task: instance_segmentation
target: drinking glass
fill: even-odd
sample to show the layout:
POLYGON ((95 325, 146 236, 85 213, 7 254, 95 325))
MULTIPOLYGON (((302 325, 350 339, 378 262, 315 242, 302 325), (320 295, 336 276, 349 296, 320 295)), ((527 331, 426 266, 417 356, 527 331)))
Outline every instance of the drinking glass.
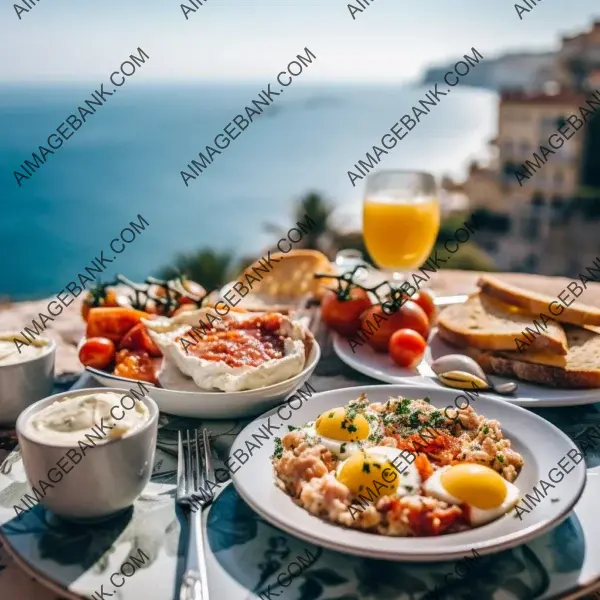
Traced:
POLYGON ((440 223, 440 213, 437 187, 433 176, 429 173, 398 170, 385 170, 372 173, 367 177, 363 205, 363 232, 366 248, 380 269, 387 271, 391 274, 391 280, 396 286, 405 281, 408 273, 422 265, 431 253, 438 235, 440 223))

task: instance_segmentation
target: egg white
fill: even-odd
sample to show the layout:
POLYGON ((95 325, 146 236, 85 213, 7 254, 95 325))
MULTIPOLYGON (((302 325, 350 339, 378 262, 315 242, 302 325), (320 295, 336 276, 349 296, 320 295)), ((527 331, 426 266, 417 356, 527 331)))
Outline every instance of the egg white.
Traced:
MULTIPOLYGON (((333 454, 341 458, 350 456, 360 450, 364 444, 368 441, 367 439, 353 442, 337 440, 322 436, 316 431, 315 424, 315 420, 300 429, 309 436, 318 440, 323 445, 333 454)), ((366 410, 363 414, 376 416, 376 420, 368 420, 369 426, 369 435, 383 435, 383 428, 380 422, 379 416, 374 411, 366 410)))
MULTIPOLYGON (((396 475, 400 478, 395 493, 396 496, 401 497, 408 495, 418 495, 421 484, 421 478, 414 464, 408 463, 402 455, 402 451, 396 448, 385 446, 377 446, 364 449, 367 456, 372 456, 389 461, 396 470, 396 475)), ((376 478, 379 482, 387 485, 397 481, 387 474, 388 481, 386 482, 383 476, 376 478)), ((338 464, 336 471, 336 477, 338 476, 347 459, 338 464)))
POLYGON ((423 489, 426 494, 449 504, 460 505, 462 504, 469 507, 469 521, 472 526, 479 526, 497 519, 510 510, 516 505, 519 499, 519 489, 513 484, 503 479, 506 486, 507 494, 502 504, 497 507, 490 509, 482 509, 464 502, 450 494, 444 487, 441 478, 442 473, 450 468, 450 466, 446 466, 435 470, 431 476, 424 482, 423 489))

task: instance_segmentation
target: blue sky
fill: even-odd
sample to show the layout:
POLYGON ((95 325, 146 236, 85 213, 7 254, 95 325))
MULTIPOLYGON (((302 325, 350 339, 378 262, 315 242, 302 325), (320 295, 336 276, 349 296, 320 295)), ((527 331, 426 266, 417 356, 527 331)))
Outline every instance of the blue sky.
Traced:
POLYGON ((306 45, 318 56, 318 68, 311 68, 304 77, 307 82, 340 81, 367 82, 395 82, 416 77, 426 65, 464 55, 473 45, 486 57, 510 50, 556 49, 560 36, 588 27, 595 18, 600 19, 598 0, 543 0, 520 20, 511 1, 503 0, 376 0, 353 20, 344 1, 338 0, 209 0, 186 20, 177 1, 168 0, 43 0, 18 20, 11 2, 5 0, 0 7, 0 81, 102 81, 139 45, 151 56, 151 62, 135 76, 146 81, 181 80, 269 81, 306 45))

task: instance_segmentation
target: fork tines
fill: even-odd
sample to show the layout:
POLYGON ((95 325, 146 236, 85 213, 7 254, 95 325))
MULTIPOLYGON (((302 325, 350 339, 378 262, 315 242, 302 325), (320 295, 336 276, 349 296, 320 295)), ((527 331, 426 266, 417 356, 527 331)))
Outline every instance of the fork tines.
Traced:
POLYGON ((199 506, 203 507, 212 502, 214 495, 207 481, 214 483, 214 472, 210 450, 208 430, 202 429, 203 442, 202 460, 200 452, 200 430, 186 430, 182 436, 182 431, 178 431, 178 458, 177 503, 186 504, 195 509, 199 506))

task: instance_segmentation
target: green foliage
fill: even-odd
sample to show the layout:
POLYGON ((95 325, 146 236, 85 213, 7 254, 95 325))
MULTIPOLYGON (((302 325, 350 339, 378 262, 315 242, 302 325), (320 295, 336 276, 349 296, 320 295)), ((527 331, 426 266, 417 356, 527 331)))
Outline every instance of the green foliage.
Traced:
POLYGON ((179 274, 184 274, 189 278, 203 285, 206 290, 210 291, 220 287, 228 281, 232 264, 233 258, 230 253, 221 253, 208 249, 202 249, 198 251, 178 255, 173 262, 173 266, 163 267, 158 273, 158 277, 164 279, 169 279, 174 277, 179 274))
MULTIPOLYGON (((459 250, 448 259, 446 265, 440 267, 450 269, 484 271, 497 271, 494 261, 474 242, 469 241, 460 245, 459 250)), ((440 256, 446 257, 448 254, 447 250, 440 244, 436 244, 436 249, 439 250, 440 256)))
MULTIPOLYGON (((312 249, 324 251, 327 244, 326 239, 333 233, 329 225, 329 221, 333 210, 333 205, 317 193, 311 192, 299 199, 293 210, 291 228, 298 222, 305 223, 307 215, 315 223, 310 231, 305 232, 300 242, 294 244, 294 248, 299 249, 312 249)), ((265 228, 268 232, 273 233, 279 238, 287 236, 288 227, 282 227, 270 223, 266 223, 265 228)))

